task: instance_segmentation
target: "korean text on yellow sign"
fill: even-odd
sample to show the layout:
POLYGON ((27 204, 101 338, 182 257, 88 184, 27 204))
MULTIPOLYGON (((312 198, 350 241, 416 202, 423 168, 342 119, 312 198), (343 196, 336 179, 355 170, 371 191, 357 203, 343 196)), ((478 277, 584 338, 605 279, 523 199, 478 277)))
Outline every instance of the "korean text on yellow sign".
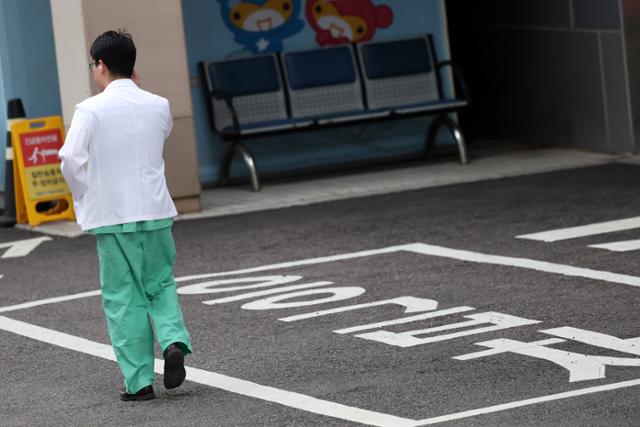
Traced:
POLYGON ((14 170, 16 189, 16 208, 18 222, 26 222, 34 226, 46 221, 53 221, 63 219, 74 219, 71 195, 61 173, 58 153, 63 144, 63 126, 61 118, 59 116, 19 121, 11 125, 12 144, 16 153, 14 165, 14 170))

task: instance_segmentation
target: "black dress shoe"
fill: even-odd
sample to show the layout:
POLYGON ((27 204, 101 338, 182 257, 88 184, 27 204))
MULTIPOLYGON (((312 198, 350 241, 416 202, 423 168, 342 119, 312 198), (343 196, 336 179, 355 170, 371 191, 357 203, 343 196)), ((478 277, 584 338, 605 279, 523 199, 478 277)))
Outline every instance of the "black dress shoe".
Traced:
POLYGON ((167 347, 163 354, 165 363, 164 366, 164 385, 166 389, 172 389, 181 385, 185 381, 186 373, 184 366, 184 355, 181 350, 179 345, 176 342, 167 347))
POLYGON ((145 387, 134 394, 130 394, 124 390, 120 392, 120 400, 125 401, 143 401, 152 399, 156 398, 152 385, 145 387))

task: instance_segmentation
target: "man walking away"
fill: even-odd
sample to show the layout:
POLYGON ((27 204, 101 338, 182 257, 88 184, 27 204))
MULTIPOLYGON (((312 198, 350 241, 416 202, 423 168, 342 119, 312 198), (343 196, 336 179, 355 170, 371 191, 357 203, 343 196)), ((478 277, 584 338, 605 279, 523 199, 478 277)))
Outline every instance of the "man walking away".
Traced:
POLYGON ((192 351, 190 336, 185 327, 173 275, 175 248, 171 229, 176 210, 167 188, 164 174, 163 145, 172 128, 172 118, 168 100, 140 89, 133 80, 136 49, 131 36, 124 32, 106 31, 94 41, 90 50, 92 61, 89 66, 93 78, 101 92, 77 105, 67 137, 59 154, 62 172, 72 193, 77 220, 80 227, 96 236, 103 307, 111 341, 126 387, 119 393, 122 401, 154 399, 154 339, 152 321, 165 360, 164 383, 166 388, 176 388, 185 380, 184 356, 192 351))

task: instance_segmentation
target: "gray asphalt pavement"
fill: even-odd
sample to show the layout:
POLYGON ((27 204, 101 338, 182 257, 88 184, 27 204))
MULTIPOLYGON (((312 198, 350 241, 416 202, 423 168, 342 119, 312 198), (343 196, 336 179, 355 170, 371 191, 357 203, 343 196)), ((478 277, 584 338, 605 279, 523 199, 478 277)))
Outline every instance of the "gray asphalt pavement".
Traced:
MULTIPOLYGON (((99 290, 94 237, 43 240, 25 256, 0 258, 0 375, 0 426, 58 425, 329 426, 371 425, 540 426, 635 426, 640 418, 640 339, 640 275, 639 250, 613 251, 589 245, 640 240, 640 226, 548 242, 515 237, 533 233, 640 217, 640 166, 627 164, 608 165, 203 220, 178 222, 173 226, 179 256, 175 270, 185 317, 194 342, 194 354, 187 358, 190 379, 176 391, 163 391, 160 375, 155 385, 158 399, 143 403, 121 403, 116 396, 122 380, 114 362, 93 353, 109 342, 98 295, 24 307, 16 305, 99 290)), ((1 229, 0 256, 3 243, 43 237, 22 230, 1 229)))

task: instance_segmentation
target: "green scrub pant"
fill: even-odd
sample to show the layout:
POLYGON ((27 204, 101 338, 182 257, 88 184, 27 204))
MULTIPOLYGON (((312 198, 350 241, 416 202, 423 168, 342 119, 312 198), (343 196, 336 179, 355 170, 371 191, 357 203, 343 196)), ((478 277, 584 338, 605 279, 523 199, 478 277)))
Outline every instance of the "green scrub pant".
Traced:
POLYGON ((96 234, 102 293, 102 301, 112 346, 124 378, 125 387, 128 393, 135 393, 154 382, 154 337, 151 320, 155 329, 160 346, 163 351, 171 344, 177 341, 185 354, 192 353, 191 341, 183 320, 172 270, 175 259, 175 248, 170 226, 158 230, 100 234, 96 234))

